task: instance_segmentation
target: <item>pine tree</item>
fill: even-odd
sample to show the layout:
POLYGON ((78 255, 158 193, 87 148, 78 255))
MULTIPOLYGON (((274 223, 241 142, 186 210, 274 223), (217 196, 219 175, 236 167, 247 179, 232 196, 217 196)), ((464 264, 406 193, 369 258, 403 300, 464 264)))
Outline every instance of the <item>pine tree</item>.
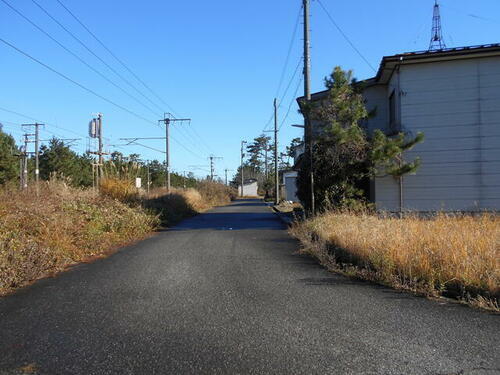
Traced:
POLYGON ((0 185, 16 180, 19 174, 19 158, 17 155, 19 154, 19 150, 15 143, 14 137, 3 132, 0 124, 0 185))
MULTIPOLYGON (((423 133, 412 138, 402 133, 390 138, 378 129, 371 136, 361 125, 370 115, 366 110, 360 86, 352 77, 352 71, 343 71, 340 67, 336 67, 330 77, 324 80, 329 93, 328 99, 320 103, 307 104, 303 109, 309 117, 323 124, 316 138, 313 149, 315 184, 315 195, 318 208, 323 209, 331 207, 353 207, 364 206, 367 202, 369 179, 383 175, 390 175, 397 177, 417 171, 420 163, 419 158, 407 163, 403 158, 403 153, 423 140, 423 133)), ((308 210, 310 196, 309 163, 303 160, 298 179, 298 194, 308 210)))
POLYGON ((53 177, 64 178, 68 178, 73 186, 92 186, 92 171, 91 166, 92 158, 85 156, 80 156, 73 151, 62 141, 56 138, 52 138, 48 146, 44 145, 40 148, 40 175, 41 179, 48 180, 53 177))

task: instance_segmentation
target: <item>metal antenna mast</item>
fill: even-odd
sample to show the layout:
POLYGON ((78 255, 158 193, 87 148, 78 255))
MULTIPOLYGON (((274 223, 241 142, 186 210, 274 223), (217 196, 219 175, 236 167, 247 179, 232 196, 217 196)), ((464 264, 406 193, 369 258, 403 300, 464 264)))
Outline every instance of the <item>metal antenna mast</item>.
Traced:
POLYGON ((434 8, 433 12, 432 33, 429 47, 429 51, 438 50, 446 49, 446 45, 443 38, 442 33, 441 19, 440 12, 440 7, 437 0, 435 0, 434 8))

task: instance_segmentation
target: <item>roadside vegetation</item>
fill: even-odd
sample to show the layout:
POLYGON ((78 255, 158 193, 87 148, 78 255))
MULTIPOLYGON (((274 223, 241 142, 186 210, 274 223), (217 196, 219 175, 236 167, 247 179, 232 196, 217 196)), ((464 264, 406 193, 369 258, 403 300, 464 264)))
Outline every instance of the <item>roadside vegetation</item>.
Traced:
POLYGON ((400 218, 348 211, 330 211, 311 219, 295 223, 290 232, 302 242, 302 251, 315 257, 330 270, 340 272, 363 279, 377 282, 397 288, 409 290, 431 296, 445 296, 457 298, 474 305, 495 310, 499 310, 500 286, 500 217, 493 214, 485 214, 480 216, 450 215, 440 213, 430 218, 421 218, 414 216, 400 218))
POLYGON ((227 204, 234 196, 233 190, 215 182, 199 181, 197 188, 173 189, 168 195, 165 189, 156 188, 149 194, 139 192, 134 186, 132 180, 113 177, 102 180, 100 194, 88 189, 73 187, 61 181, 41 182, 38 197, 34 187, 20 192, 17 187, 0 187, 0 295, 5 295, 40 278, 53 275, 77 263, 91 261, 97 258, 107 256, 121 246, 143 239, 161 226, 167 226, 217 205, 227 204))
POLYGON ((316 209, 321 215, 315 217, 311 216, 310 191, 310 164, 307 159, 302 160, 298 178, 298 195, 309 218, 294 224, 290 232, 302 242, 302 252, 313 255, 328 269, 391 286, 433 296, 449 296, 476 305, 497 310, 500 293, 500 216, 492 214, 473 216, 437 213, 432 218, 403 213, 403 202, 400 200, 400 211, 398 217, 374 213, 374 206, 369 201, 369 181, 375 177, 388 176, 397 180, 408 174, 418 173, 421 160, 404 158, 404 153, 425 140, 421 133, 415 135, 392 131, 369 130, 365 125, 372 115, 367 111, 362 93, 363 86, 352 78, 352 72, 336 67, 331 75, 324 80, 329 95, 320 103, 302 103, 301 111, 321 125, 321 132, 313 146, 316 209))
MULTIPOLYGON (((313 145, 314 191, 316 207, 320 211, 330 208, 344 208, 357 209, 369 205, 369 180, 376 177, 391 176, 396 179, 400 179, 405 175, 417 172, 420 165, 420 159, 405 160, 403 153, 424 141, 424 133, 408 134, 402 131, 390 131, 384 132, 378 129, 371 131, 365 125, 377 109, 371 113, 366 109, 365 100, 362 94, 363 86, 354 79, 352 71, 345 71, 337 66, 329 77, 325 77, 325 85, 328 92, 327 98, 320 102, 301 103, 301 110, 305 115, 317 123, 316 128, 321 131, 313 145)), ((312 210, 310 184, 311 163, 304 158, 299 161, 300 167, 297 181, 298 195, 306 211, 312 210)))

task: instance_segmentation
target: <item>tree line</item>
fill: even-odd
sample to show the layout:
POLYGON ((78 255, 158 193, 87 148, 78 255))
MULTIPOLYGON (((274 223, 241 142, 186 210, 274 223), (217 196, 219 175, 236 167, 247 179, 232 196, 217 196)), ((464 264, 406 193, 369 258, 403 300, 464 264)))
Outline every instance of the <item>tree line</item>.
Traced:
MULTIPOLYGON (((245 180, 252 179, 257 181, 260 193, 267 196, 271 196, 274 192, 275 174, 275 162, 274 143, 269 136, 262 134, 253 139, 246 147, 243 164, 239 166, 237 171, 231 184, 234 186, 241 184, 241 172, 243 168, 243 175, 245 180)), ((301 144, 301 138, 294 138, 284 152, 278 154, 278 173, 286 170, 290 170, 293 166, 295 148, 301 144)))
MULTIPOLYGON (((39 154, 39 171, 41 180, 49 180, 53 178, 63 179, 73 186, 78 187, 91 187, 93 183, 93 172, 92 165, 95 161, 93 156, 87 153, 79 154, 74 151, 63 141, 54 137, 47 144, 40 147, 39 154)), ((142 161, 139 154, 124 155, 120 152, 116 151, 111 154, 109 159, 104 162, 103 168, 105 177, 134 178, 138 177, 142 179, 142 185, 146 187, 149 172, 150 188, 164 187, 166 178, 165 163, 157 160, 142 161)), ((9 184, 19 183, 21 149, 17 146, 13 137, 5 132, 0 128, 0 185, 9 184)), ((173 187, 195 187, 197 183, 196 176, 191 172, 185 176, 175 173, 171 173, 171 183, 173 187)), ((28 160, 28 176, 34 176, 35 170, 34 156, 30 156, 28 160)))

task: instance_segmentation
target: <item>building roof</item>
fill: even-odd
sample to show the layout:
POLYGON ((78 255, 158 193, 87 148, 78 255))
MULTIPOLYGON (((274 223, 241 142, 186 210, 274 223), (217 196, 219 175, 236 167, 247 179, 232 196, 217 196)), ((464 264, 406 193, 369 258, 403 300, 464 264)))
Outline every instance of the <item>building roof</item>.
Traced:
POLYGON ((444 49, 438 50, 410 52, 383 57, 377 75, 373 78, 365 81, 374 83, 386 83, 397 65, 403 65, 421 63, 426 63, 444 61, 475 58, 494 56, 500 56, 500 43, 488 44, 444 49))
MULTIPOLYGON (((410 52, 398 54, 390 56, 384 56, 381 61, 378 71, 375 77, 358 82, 368 87, 369 86, 384 84, 388 82, 395 68, 399 65, 405 65, 412 64, 465 59, 495 56, 500 56, 500 42, 493 44, 488 44, 444 49, 438 50, 410 52)), ((324 98, 327 94, 328 90, 312 93, 312 101, 324 98)), ((297 99, 300 105, 304 98, 303 96, 297 99)))

